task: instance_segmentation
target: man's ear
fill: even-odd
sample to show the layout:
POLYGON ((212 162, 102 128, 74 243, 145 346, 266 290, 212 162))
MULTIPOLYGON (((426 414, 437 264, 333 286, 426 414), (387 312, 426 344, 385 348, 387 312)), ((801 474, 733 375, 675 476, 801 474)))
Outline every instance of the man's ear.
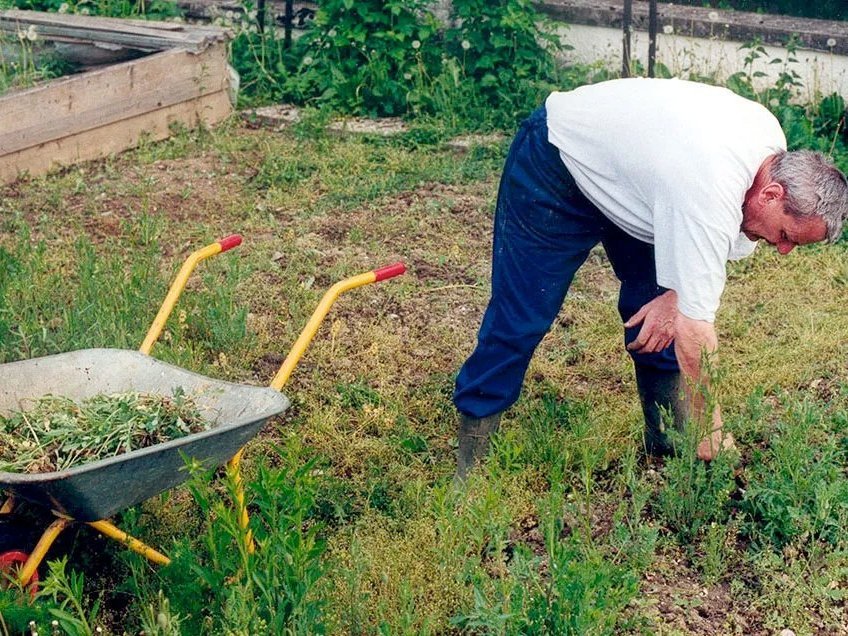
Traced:
POLYGON ((764 202, 769 202, 773 200, 779 200, 784 197, 785 191, 783 187, 779 182, 771 181, 762 188, 760 192, 760 196, 764 202))

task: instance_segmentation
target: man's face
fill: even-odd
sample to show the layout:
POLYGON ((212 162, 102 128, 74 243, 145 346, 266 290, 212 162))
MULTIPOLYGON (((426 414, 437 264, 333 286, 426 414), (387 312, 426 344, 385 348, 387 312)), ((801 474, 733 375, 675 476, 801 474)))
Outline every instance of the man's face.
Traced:
POLYGON ((796 246, 809 244, 825 240, 827 236, 827 227, 823 218, 819 216, 798 217, 786 212, 782 188, 762 192, 751 200, 747 201, 743 213, 743 222, 740 230, 752 241, 763 240, 774 246, 780 254, 785 255, 792 251, 796 246))

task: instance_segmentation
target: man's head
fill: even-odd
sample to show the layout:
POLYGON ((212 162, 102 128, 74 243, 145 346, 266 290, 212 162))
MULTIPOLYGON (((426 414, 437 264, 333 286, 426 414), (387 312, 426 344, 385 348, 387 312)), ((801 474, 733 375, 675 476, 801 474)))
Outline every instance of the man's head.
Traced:
POLYGON ((848 214, 848 180, 822 153, 803 150, 792 152, 780 152, 770 157, 762 164, 744 200, 742 231, 752 240, 762 239, 775 246, 781 254, 787 254, 796 246, 825 240, 832 242, 840 237, 844 220, 848 214))

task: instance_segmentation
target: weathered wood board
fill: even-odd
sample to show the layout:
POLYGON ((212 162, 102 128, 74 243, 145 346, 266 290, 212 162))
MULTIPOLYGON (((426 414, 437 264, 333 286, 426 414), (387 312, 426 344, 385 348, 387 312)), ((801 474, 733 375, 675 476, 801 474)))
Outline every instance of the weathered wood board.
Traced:
MULTIPOLYGON (((0 182, 10 182, 25 174, 40 175, 56 167, 107 156, 135 146, 144 138, 156 140, 167 138, 174 124, 190 127, 215 124, 231 114, 227 60, 226 31, 200 27, 198 33, 179 33, 191 27, 164 23, 159 28, 124 20, 96 18, 87 32, 85 17, 75 15, 65 28, 76 29, 76 41, 98 42, 102 32, 119 33, 124 29, 134 37, 149 31, 176 35, 170 48, 136 59, 55 80, 39 86, 0 97, 0 182)), ((32 18, 20 23, 23 27, 57 20, 57 16, 33 13, 32 18)), ((26 14, 31 12, 0 12, 0 31, 9 13, 26 14)))

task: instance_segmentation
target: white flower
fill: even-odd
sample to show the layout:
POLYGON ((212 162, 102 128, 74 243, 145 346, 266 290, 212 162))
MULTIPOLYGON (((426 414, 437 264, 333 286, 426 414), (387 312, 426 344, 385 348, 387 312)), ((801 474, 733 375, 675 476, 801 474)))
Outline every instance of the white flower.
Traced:
POLYGON ((58 13, 68 13, 70 7, 69 7, 68 3, 62 3, 58 9, 58 13))
POLYGON ((232 20, 234 17, 234 12, 231 10, 227 10, 225 13, 225 17, 230 20, 232 20))
POLYGON ((778 107, 780 104, 779 100, 777 98, 773 98, 769 101, 769 105, 774 108, 778 107))
POLYGON ((311 65, 314 61, 312 57, 308 56, 305 56, 303 60, 303 65, 307 66, 311 65))
POLYGON ((466 51, 470 49, 471 45, 469 41, 465 39, 464 38, 461 42, 461 48, 466 51))
POLYGON ((38 36, 34 25, 30 25, 26 32, 26 38, 30 41, 36 41, 38 38, 38 36))
POLYGON ((836 46, 837 43, 835 38, 829 38, 826 43, 829 48, 832 48, 836 46))
POLYGON ((337 33, 336 29, 332 28, 334 29, 330 29, 327 34, 329 36, 328 37, 332 38, 336 37, 337 33))
POLYGON ((674 33, 674 29, 673 25, 668 24, 663 27, 663 33, 669 35, 670 35, 674 33))
POLYGON ((411 44, 412 48, 416 50, 420 48, 421 46, 421 42, 418 40, 413 40, 411 44))
POLYGON ((412 78, 412 74, 408 72, 405 72, 403 76, 405 80, 411 80, 412 78))
POLYGON ((718 21, 719 17, 718 13, 714 11, 710 11, 708 15, 708 19, 713 22, 714 22, 718 21))

